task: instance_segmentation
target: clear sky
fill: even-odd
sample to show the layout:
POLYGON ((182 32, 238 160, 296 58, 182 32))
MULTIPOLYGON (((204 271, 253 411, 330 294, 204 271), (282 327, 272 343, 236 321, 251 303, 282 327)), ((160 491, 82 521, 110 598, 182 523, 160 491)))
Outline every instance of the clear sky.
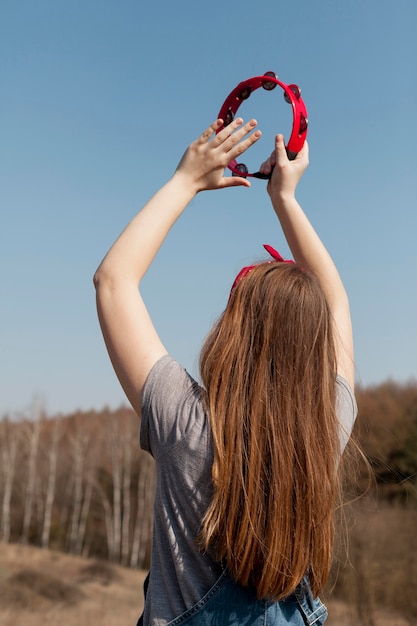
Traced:
MULTIPOLYGON (((273 69, 284 82, 299 84, 309 113, 310 166, 299 187, 298 197, 338 265, 350 296, 355 335, 357 379, 366 386, 392 378, 400 382, 417 378, 417 195, 416 191, 417 97, 417 2, 413 0, 327 0, 211 2, 188 0, 145 2, 138 0, 2 0, 0 4, 0 280, 0 412, 24 413, 37 397, 49 414, 124 404, 125 399, 109 363, 97 322, 92 278, 94 271, 116 236, 155 190, 168 179, 187 145, 215 118, 225 97, 240 81, 273 69)), ((145 280, 143 294, 167 349, 195 375, 201 341, 223 307, 233 278, 242 265, 263 257, 262 243, 269 243, 288 256, 288 250, 268 201, 264 181, 254 181, 252 187, 200 194, 176 224, 145 280)), ((257 116, 264 136, 245 160, 252 171, 271 150, 275 131, 289 135, 290 111, 278 89, 270 93, 260 90, 238 111, 244 118, 257 116)))

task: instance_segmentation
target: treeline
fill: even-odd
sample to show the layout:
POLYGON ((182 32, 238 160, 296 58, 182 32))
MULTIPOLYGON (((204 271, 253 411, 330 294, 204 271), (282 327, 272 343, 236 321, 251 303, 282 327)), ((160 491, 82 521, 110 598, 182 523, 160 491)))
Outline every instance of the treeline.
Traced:
POLYGON ((28 543, 80 555, 109 559, 127 566, 140 568, 147 567, 149 558, 154 484, 154 467, 152 458, 139 448, 139 420, 131 409, 122 408, 116 411, 80 412, 66 416, 47 417, 42 411, 18 420, 4 416, 0 423, 0 493, 1 515, 0 537, 1 541, 28 543))
POLYGON ((377 499, 393 503, 417 503, 417 380, 402 385, 390 380, 378 386, 356 388, 356 395, 359 411, 354 433, 371 466, 375 479, 377 499))
POLYGON ((356 494, 347 494, 347 504, 341 511, 342 522, 338 527, 335 556, 331 580, 328 586, 329 596, 347 603, 351 609, 353 621, 362 626, 374 626, 379 623, 397 623, 395 615, 399 615, 409 626, 416 626, 417 622, 417 396, 417 381, 402 385, 389 380, 381 385, 356 389, 359 412, 354 434, 368 462, 357 466, 364 472, 359 477, 359 488, 356 494), (384 621, 379 621, 383 611, 393 611, 384 621))
MULTIPOLYGON (((151 531, 154 484, 154 467, 152 458, 139 448, 139 420, 131 409, 121 408, 117 410, 82 412, 64 416, 47 416, 41 410, 16 420, 4 415, 0 422, 0 500, 1 512, 0 539, 6 542, 22 542, 82 555, 106 558, 128 566, 141 568, 148 566, 151 531)), ((406 384, 387 382, 378 386, 357 389, 359 412, 355 434, 372 467, 377 500, 392 503, 417 505, 417 382, 406 384)))

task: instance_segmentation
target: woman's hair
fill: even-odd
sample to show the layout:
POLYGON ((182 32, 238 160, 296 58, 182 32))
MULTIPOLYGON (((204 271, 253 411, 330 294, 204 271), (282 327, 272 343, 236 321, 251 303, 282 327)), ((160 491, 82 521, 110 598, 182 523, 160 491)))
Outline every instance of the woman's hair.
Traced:
POLYGON ((200 545, 224 562, 233 578, 245 586, 255 586, 259 598, 281 599, 292 593, 304 575, 308 573, 313 594, 317 595, 325 586, 329 573, 334 532, 333 517, 339 490, 338 473, 341 452, 336 410, 336 363, 330 311, 321 287, 314 275, 293 263, 261 263, 241 280, 232 292, 226 309, 205 341, 200 358, 201 378, 206 391, 205 400, 210 418, 214 449, 213 475, 214 493, 202 524, 200 545))

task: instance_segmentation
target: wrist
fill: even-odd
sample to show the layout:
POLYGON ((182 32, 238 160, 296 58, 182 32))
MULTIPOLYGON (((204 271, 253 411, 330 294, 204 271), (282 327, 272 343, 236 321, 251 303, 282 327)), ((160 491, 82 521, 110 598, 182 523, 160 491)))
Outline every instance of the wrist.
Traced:
POLYGON ((182 194, 186 197, 188 202, 192 200, 195 196, 201 190, 198 185, 196 180, 185 172, 178 168, 174 173, 170 181, 173 186, 182 194))
POLYGON ((296 202, 295 194, 295 190, 283 190, 275 191, 277 190, 272 190, 268 192, 272 203, 274 207, 277 206, 283 206, 290 205, 296 202))

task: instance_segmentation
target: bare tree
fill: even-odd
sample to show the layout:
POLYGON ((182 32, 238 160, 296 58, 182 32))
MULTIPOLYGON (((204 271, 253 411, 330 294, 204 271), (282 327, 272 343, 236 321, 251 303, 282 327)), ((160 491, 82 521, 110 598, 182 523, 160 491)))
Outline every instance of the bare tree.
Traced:
POLYGON ((36 527, 36 536, 40 538, 41 536, 45 511, 45 502, 43 490, 44 478, 44 474, 41 468, 38 463, 35 482, 34 501, 34 511, 35 515, 36 525, 34 528, 34 531, 36 527))
POLYGON ((98 480, 95 484, 98 493, 100 497, 104 512, 104 517, 106 533, 108 554, 110 560, 114 560, 115 558, 114 540, 113 519, 112 507, 109 499, 103 487, 98 480))
POLYGON ((28 543, 32 516, 34 497, 35 499, 37 461, 39 444, 39 438, 41 426, 41 422, 44 415, 39 406, 37 400, 34 400, 32 409, 33 421, 27 421, 25 432, 28 442, 29 455, 28 458, 27 477, 25 498, 21 542, 28 543))
POLYGON ((133 568, 143 568, 151 532, 151 527, 153 508, 152 509, 155 481, 155 471, 153 459, 148 453, 142 451, 140 457, 140 465, 137 489, 137 509, 130 564, 133 568))
POLYGON ((83 552, 83 548, 85 548, 85 539, 87 523, 89 514, 92 497, 94 480, 93 470, 88 476, 86 480, 86 486, 85 486, 83 502, 80 514, 80 519, 78 527, 77 540, 76 539, 75 550, 76 554, 83 554, 87 556, 85 552, 83 552))
POLYGON ((49 548, 50 533, 55 492, 57 473, 58 445, 60 439, 62 435, 62 431, 61 422, 55 418, 53 431, 51 440, 51 444, 48 449, 48 478, 45 501, 45 509, 43 521, 43 525, 41 539, 41 544, 43 548, 49 548))
MULTIPOLYGON (((59 510, 59 520, 58 524, 61 529, 66 529, 69 523, 71 507, 70 503, 73 490, 74 486, 74 476, 72 471, 68 471, 66 475, 64 475, 63 479, 65 482, 65 487, 63 486, 60 491, 62 495, 59 510)), ((65 548, 68 548, 67 544, 65 548)))
POLYGON ((131 508, 131 484, 132 462, 132 423, 129 414, 124 421, 123 428, 123 509, 122 530, 121 563, 128 566, 130 543, 131 508))
POLYGON ((69 530, 69 552, 77 552, 77 546, 79 546, 79 535, 81 515, 84 495, 83 491, 84 483, 84 464, 90 439, 90 435, 80 427, 77 427, 75 435, 71 438, 71 443, 73 459, 74 486, 73 495, 73 505, 69 530))
POLYGON ((7 417, 1 422, 1 453, 2 467, 4 479, 4 485, 2 506, 1 537, 4 542, 10 541, 11 525, 11 500, 16 464, 16 459, 18 432, 17 428, 11 424, 7 417))
POLYGON ((123 450, 120 433, 120 430, 114 421, 110 433, 110 442, 112 466, 113 488, 113 558, 118 561, 120 560, 121 548, 121 530, 122 508, 122 458, 123 450))

